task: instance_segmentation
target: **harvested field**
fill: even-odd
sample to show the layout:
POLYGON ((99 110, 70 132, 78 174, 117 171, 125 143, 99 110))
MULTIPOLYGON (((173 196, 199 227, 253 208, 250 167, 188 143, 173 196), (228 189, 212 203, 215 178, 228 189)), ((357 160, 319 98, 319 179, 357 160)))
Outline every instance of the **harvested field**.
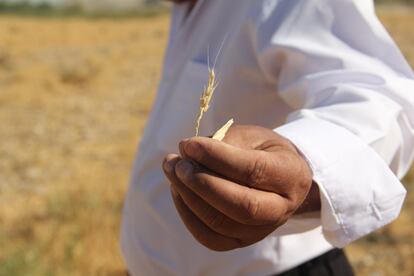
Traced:
MULTIPOLYGON (((2 139, 0 149, 0 275, 124 275, 124 267, 118 245, 120 215, 133 157, 152 103, 160 72, 163 53, 167 37, 168 15, 162 14, 152 17, 107 18, 93 19, 80 17, 58 18, 24 17, 1 15, 0 20, 0 135, 2 139)), ((414 243, 414 169, 405 181, 410 192, 401 217, 395 223, 350 246, 347 251, 359 275, 414 275, 414 243)), ((414 66, 414 9, 380 9, 381 18, 414 66)))

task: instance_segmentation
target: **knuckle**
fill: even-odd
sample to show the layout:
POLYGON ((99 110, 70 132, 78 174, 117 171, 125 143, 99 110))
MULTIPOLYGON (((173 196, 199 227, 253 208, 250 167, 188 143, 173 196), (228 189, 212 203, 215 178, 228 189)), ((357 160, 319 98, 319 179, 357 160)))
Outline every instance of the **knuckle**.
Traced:
POLYGON ((211 250, 221 252, 219 251, 224 251, 224 249, 219 243, 214 241, 211 241, 203 245, 205 246, 211 250))
POLYGON ((207 164, 206 163, 210 158, 212 155, 213 149, 211 144, 207 143, 205 143, 197 142, 198 146, 198 150, 196 154, 196 158, 197 157, 199 162, 203 164, 207 164))
MULTIPOLYGON (((206 247, 213 251, 221 252, 231 250, 224 247, 220 244, 216 242, 213 243, 211 243, 207 245, 205 245, 206 247)), ((232 247, 231 249, 233 249, 232 247)))
POLYGON ((196 186, 197 184, 198 189, 204 190, 208 187, 209 183, 207 176, 203 173, 199 172, 193 175, 193 182, 196 186))
POLYGON ((168 156, 164 156, 162 163, 163 165, 167 163, 169 159, 168 156))
POLYGON ((277 220, 276 225, 278 225, 278 227, 279 227, 285 224, 288 220, 289 216, 285 216, 287 215, 280 217, 278 221, 277 220))
POLYGON ((199 243, 211 250, 216 251, 223 251, 225 250, 221 244, 215 238, 210 236, 211 235, 194 235, 194 236, 199 243))
POLYGON ((191 233, 196 240, 201 244, 207 248, 214 251, 220 252, 227 251, 246 246, 244 241, 238 239, 232 238, 227 238, 231 240, 231 242, 229 242, 223 243, 222 239, 209 232, 211 230, 199 231, 192 231, 190 230, 191 233))
POLYGON ((192 233, 194 237, 198 242, 206 247, 211 249, 210 246, 214 243, 208 234, 202 233, 196 233, 192 232, 192 233))
POLYGON ((225 222, 227 218, 221 213, 217 212, 219 211, 213 210, 210 206, 209 211, 209 213, 207 217, 207 224, 214 230, 221 232, 224 230, 225 230, 225 222))
POLYGON ((209 194, 212 192, 211 181, 207 173, 202 172, 198 172, 194 174, 193 173, 191 181, 189 181, 189 184, 190 188, 199 193, 205 194, 209 194))
POLYGON ((202 244, 211 250, 214 251, 220 252, 229 251, 238 248, 243 247, 243 246, 242 242, 234 240, 233 239, 233 244, 224 244, 219 240, 213 240, 207 244, 202 244))
POLYGON ((194 176, 189 172, 186 171, 182 172, 182 171, 178 173, 179 178, 181 182, 185 183, 186 185, 190 184, 194 182, 194 176))
POLYGON ((246 198, 246 202, 244 210, 244 215, 242 218, 244 224, 249 224, 255 221, 257 217, 257 215, 259 211, 259 202, 257 198, 255 197, 251 197, 247 199, 246 198))
POLYGON ((264 181, 265 179, 267 164, 265 158, 262 156, 257 156, 251 163, 247 170, 247 183, 249 187, 254 187, 258 185, 264 181))
POLYGON ((184 147, 185 149, 185 153, 187 154, 192 158, 193 158, 198 162, 203 163, 209 154, 210 148, 209 150, 209 145, 200 141, 194 139, 187 142, 184 147))

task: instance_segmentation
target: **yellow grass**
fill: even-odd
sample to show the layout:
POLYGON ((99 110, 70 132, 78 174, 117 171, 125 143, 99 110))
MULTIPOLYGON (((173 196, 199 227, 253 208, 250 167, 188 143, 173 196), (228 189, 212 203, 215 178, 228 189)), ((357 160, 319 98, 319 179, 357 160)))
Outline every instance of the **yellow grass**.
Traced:
MULTIPOLYGON (((147 115, 150 110, 159 76, 168 27, 168 15, 149 18, 111 19, 103 20, 0 17, 0 166, 0 275, 123 275, 124 267, 118 244, 120 215, 132 161, 147 115)), ((351 259, 360 275, 413 275, 414 239, 413 226, 414 196, 411 192, 400 219, 388 227, 351 246, 348 250, 351 259)), ((382 12, 382 17, 409 59, 414 63, 414 13, 410 11, 396 11, 391 13, 382 12)), ((414 179, 412 175, 406 182, 411 191, 414 179)))
MULTIPOLYGON (((404 182, 408 191, 408 195, 402 212, 399 218, 389 226, 382 229, 355 243, 348 248, 348 255, 356 269, 359 275, 391 275, 389 276, 399 275, 414 276, 414 210, 414 166, 406 177, 404 182)), ((414 22, 414 8, 402 8, 388 9, 380 8, 379 13, 380 17, 413 67, 414 65, 414 34, 413 30, 414 22)))
POLYGON ((166 42, 168 17, 163 17, 121 20, 51 19, 0 17, 0 169, 0 275, 123 275, 124 265, 119 251, 118 238, 121 209, 135 149, 151 106, 161 67, 161 60, 166 42))

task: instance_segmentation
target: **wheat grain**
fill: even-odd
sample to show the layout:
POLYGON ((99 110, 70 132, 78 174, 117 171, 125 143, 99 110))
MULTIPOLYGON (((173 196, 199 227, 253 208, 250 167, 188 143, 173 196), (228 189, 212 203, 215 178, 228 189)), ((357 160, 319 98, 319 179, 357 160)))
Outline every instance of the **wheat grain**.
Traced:
POLYGON ((219 140, 217 141, 222 141, 224 138, 226 134, 229 129, 233 124, 234 122, 233 118, 232 118, 222 127, 213 135, 212 139, 219 140))

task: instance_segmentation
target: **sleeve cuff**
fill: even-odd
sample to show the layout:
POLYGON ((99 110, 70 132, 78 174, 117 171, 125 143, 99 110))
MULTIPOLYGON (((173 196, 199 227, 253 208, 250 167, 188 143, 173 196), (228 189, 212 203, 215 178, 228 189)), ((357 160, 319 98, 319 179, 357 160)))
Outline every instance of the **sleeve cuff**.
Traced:
POLYGON ((321 221, 323 233, 328 242, 337 247, 343 247, 353 241, 387 224, 396 218, 399 214, 405 197, 406 191, 398 179, 383 160, 374 150, 355 135, 342 127, 326 121, 314 118, 300 118, 273 130, 288 139, 298 148, 307 160, 313 172, 313 179, 319 186, 321 198, 321 221))

